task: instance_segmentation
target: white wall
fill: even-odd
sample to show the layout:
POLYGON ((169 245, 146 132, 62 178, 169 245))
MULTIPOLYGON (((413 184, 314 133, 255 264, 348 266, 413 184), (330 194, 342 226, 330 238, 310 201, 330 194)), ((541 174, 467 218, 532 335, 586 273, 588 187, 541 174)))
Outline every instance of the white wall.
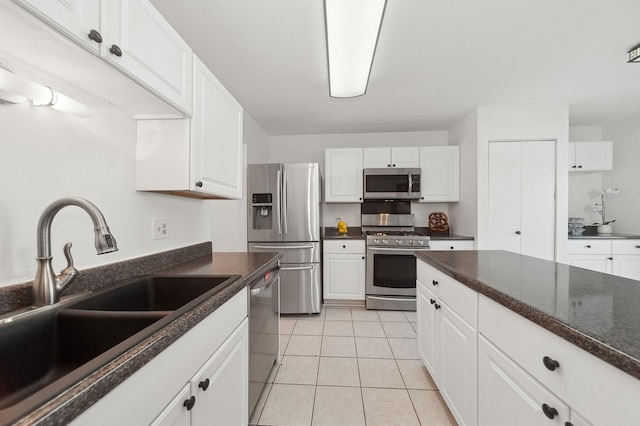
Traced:
POLYGON ((244 144, 243 179, 243 197, 239 200, 215 200, 207 201, 208 213, 212 222, 212 237, 213 250, 217 252, 247 252, 247 197, 246 174, 247 164, 254 164, 267 162, 268 156, 268 138, 266 134, 250 115, 245 112, 243 119, 243 140, 244 144))
MULTIPOLYGON (((417 131, 415 132, 360 133, 348 134, 298 135, 269 136, 269 142, 268 155, 270 163, 285 162, 314 162, 318 164, 324 177, 324 152, 326 148, 343 147, 413 146, 435 146, 448 144, 448 131, 417 131)), ((324 204, 323 217, 323 226, 338 226, 335 217, 340 217, 350 226, 360 226, 360 204, 346 204, 324 204)), ((441 211, 448 214, 448 205, 444 203, 412 203, 412 210, 416 218, 416 226, 427 226, 429 213, 436 211, 441 211)))
POLYGON ((47 205, 60 198, 70 196, 81 196, 93 202, 101 209, 118 243, 120 251, 96 257, 93 245, 93 225, 87 214, 77 207, 67 207, 60 211, 53 221, 52 248, 56 272, 66 266, 61 247, 68 241, 72 241, 76 267, 81 269, 210 240, 211 226, 201 200, 135 191, 135 165, 136 131, 135 122, 112 107, 92 104, 92 116, 83 120, 45 107, 34 107, 26 103, 16 105, 0 105, 1 150, 0 161, 1 193, 0 204, 0 285, 32 280, 36 269, 36 228, 39 216, 47 205), (169 239, 151 240, 153 217, 163 217, 169 220, 169 239))
POLYGON ((457 233, 470 236, 477 236, 477 228, 478 188, 477 184, 478 162, 477 145, 478 117, 477 110, 474 110, 460 121, 453 126, 449 131, 449 145, 460 145, 460 202, 456 203, 451 203, 449 207, 451 228, 457 233))
POLYGON ((556 259, 562 262, 566 260, 568 199, 568 132, 568 106, 519 106, 517 107, 483 107, 478 109, 478 212, 477 219, 478 223, 477 246, 481 250, 489 239, 488 218, 488 147, 489 141, 504 140, 556 140, 556 259))
POLYGON ((604 140, 614 140, 613 155, 614 169, 610 172, 602 172, 602 188, 611 187, 620 189, 620 193, 616 196, 606 200, 607 214, 607 220, 617 219, 613 226, 614 232, 640 234, 640 191, 637 186, 640 181, 640 170, 638 166, 640 158, 640 114, 624 120, 604 126, 602 131, 604 140))

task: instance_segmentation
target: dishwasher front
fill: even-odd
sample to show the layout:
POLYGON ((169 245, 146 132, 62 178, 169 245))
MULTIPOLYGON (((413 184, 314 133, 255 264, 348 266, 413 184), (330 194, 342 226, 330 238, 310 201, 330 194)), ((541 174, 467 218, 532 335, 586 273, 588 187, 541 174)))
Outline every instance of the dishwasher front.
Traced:
POLYGON ((249 319, 249 405, 248 409, 250 418, 254 409, 276 361, 279 350, 279 301, 278 294, 280 267, 278 266, 264 274, 250 285, 248 305, 249 319))

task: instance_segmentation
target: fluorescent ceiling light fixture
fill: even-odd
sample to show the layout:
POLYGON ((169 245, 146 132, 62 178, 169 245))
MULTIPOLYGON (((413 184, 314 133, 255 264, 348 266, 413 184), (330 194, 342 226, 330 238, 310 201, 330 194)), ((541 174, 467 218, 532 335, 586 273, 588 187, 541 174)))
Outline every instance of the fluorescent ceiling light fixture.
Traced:
POLYGON ((387 0, 324 0, 328 58, 330 97, 346 98, 364 95, 366 91, 387 0))
POLYGON ((90 115, 89 108, 85 105, 66 96, 57 92, 50 88, 31 81, 15 74, 7 69, 0 67, 0 98, 12 103, 19 103, 29 99, 36 105, 41 106, 48 106, 60 111, 82 117, 86 117, 90 115))
POLYGON ((629 58, 628 63, 640 63, 640 44, 639 44, 627 52, 629 54, 629 58))

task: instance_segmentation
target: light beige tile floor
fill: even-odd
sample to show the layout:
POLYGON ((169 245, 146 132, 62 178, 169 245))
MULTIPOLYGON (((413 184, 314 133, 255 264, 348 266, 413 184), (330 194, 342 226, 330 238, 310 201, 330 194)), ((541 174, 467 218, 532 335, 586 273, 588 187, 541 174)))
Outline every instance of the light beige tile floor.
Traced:
POLYGON ((419 358, 416 336, 416 312, 377 311, 367 310, 362 307, 327 307, 318 315, 283 316, 281 323, 281 341, 282 363, 276 366, 250 420, 251 425, 394 425, 452 425, 456 424, 429 374, 419 358))

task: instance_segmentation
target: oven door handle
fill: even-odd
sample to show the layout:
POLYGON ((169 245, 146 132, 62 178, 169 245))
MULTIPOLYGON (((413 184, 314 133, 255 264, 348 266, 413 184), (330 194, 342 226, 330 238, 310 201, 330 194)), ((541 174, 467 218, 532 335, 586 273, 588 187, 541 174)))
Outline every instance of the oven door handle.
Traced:
POLYGON ((378 251, 428 251, 432 250, 429 248, 419 248, 415 249, 409 248, 397 248, 387 247, 388 248, 381 247, 368 247, 367 250, 378 251))

